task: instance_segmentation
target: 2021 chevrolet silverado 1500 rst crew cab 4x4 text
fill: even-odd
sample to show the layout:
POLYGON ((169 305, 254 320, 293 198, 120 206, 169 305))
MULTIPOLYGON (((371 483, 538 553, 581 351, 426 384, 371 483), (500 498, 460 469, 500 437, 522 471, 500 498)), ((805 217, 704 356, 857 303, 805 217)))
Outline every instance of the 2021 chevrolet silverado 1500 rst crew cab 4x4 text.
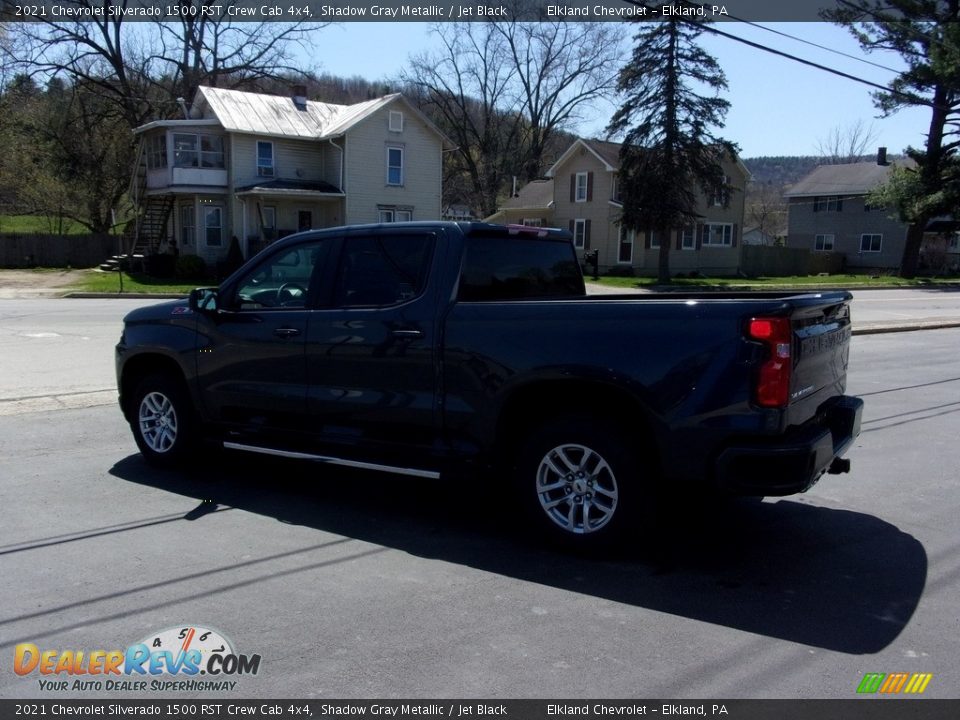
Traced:
POLYGON ((216 289, 195 289, 190 298, 135 310, 127 316, 116 356, 120 404, 143 456, 151 463, 170 466, 184 459, 200 437, 214 439, 228 448, 423 477, 502 477, 507 470, 519 498, 548 533, 587 544, 612 536, 652 510, 657 488, 668 487, 751 495, 782 495, 805 491, 825 473, 848 469, 840 456, 859 433, 862 401, 844 395, 850 338, 849 293, 715 293, 586 297, 576 252, 566 231, 436 222, 345 227, 300 233, 272 244, 216 289))

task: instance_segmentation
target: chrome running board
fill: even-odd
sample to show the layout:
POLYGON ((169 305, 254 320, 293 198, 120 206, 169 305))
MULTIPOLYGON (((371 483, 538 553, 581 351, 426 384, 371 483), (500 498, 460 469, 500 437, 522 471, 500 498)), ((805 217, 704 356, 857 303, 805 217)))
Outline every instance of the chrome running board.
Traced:
POLYGON ((226 449, 238 450, 252 452, 291 459, 305 460, 359 469, 432 479, 439 479, 441 474, 437 472, 410 468, 406 468, 356 461, 307 453, 283 450, 224 441, 222 446, 226 449))

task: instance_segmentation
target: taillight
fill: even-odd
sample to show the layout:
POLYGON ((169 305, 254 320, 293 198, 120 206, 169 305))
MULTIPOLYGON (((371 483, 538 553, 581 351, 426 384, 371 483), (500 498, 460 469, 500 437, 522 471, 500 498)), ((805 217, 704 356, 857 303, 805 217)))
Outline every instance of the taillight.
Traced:
POLYGON ((748 325, 748 334, 751 339, 761 342, 767 346, 770 355, 759 369, 754 390, 754 401, 762 407, 781 408, 788 406, 792 361, 792 334, 790 318, 780 317, 751 318, 748 325))

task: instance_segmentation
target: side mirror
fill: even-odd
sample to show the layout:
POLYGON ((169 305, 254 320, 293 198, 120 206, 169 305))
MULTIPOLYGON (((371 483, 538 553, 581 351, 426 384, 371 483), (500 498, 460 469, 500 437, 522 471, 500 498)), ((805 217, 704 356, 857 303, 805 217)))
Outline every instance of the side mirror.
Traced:
POLYGON ((189 308, 195 312, 202 313, 212 313, 217 311, 218 307, 218 288, 196 288, 191 291, 189 297, 189 308))

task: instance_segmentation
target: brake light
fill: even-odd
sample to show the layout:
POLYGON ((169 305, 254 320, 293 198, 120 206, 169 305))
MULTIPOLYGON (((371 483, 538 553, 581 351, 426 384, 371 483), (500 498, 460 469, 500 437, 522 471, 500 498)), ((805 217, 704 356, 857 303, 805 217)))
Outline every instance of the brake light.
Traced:
POLYGON ((769 356, 759 369, 754 390, 754 401, 762 407, 783 408, 789 404, 789 393, 792 365, 792 335, 790 318, 780 317, 769 317, 767 318, 752 318, 748 325, 748 334, 751 339, 764 343, 768 348, 769 356))

